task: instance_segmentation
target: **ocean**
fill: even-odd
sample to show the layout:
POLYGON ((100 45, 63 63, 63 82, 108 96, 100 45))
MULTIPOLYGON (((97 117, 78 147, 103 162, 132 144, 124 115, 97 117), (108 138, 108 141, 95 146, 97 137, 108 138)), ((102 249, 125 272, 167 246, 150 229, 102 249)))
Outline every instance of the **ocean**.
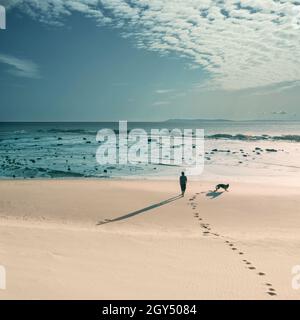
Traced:
MULTIPOLYGON (((97 161, 96 153, 99 146, 96 137, 98 131, 105 128, 111 129, 118 135, 119 122, 83 122, 11 123, 0 123, 0 179, 26 179, 97 178, 101 179, 118 178, 142 178, 175 177, 184 169, 185 165, 167 165, 162 157, 157 164, 143 162, 132 164, 114 164, 100 165, 97 161)), ((170 120, 163 122, 128 122, 128 131, 137 128, 143 129, 148 133, 153 129, 203 129, 205 137, 205 151, 203 155, 205 162, 205 172, 214 175, 252 175, 254 171, 258 174, 292 174, 299 173, 300 145, 300 121, 238 121, 216 120, 170 120)))

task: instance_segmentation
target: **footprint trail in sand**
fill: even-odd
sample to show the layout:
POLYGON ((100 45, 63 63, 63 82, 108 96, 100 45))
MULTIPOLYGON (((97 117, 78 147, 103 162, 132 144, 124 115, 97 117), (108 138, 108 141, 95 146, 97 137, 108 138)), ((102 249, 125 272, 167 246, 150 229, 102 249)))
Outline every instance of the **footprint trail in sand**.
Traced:
MULTIPOLYGON (((213 236, 214 238, 215 239, 222 238, 226 239, 226 237, 214 231, 213 231, 212 227, 209 223, 205 223, 203 218, 199 216, 199 212, 194 212, 197 208, 198 203, 197 205, 196 199, 199 194, 200 193, 195 193, 189 200, 188 205, 190 205, 194 213, 194 218, 198 220, 200 222, 200 226, 202 230, 202 235, 206 237, 209 236, 213 236)), ((224 243, 232 252, 236 253, 241 256, 244 256, 246 253, 241 250, 238 249, 236 245, 232 242, 228 240, 225 240, 224 243)), ((264 286, 266 290, 266 294, 270 295, 271 296, 275 296, 277 295, 276 291, 271 283, 264 283, 264 286)), ((246 259, 243 259, 242 262, 248 270, 253 271, 257 271, 257 269, 251 262, 246 259)), ((260 271, 256 273, 260 277, 266 277, 266 273, 260 271)))

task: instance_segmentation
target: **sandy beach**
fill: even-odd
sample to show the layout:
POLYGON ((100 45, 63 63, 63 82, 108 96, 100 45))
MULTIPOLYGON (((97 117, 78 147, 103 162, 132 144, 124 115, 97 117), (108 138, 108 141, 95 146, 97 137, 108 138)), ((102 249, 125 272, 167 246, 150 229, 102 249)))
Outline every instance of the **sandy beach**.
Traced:
MULTIPOLYGON (((135 314, 123 305, 115 312, 100 310, 102 300, 129 300, 134 307, 134 300, 196 300, 225 300, 300 300, 300 4, 300 0, 204 0, 70 0, 0 0, 0 300, 14 300, 8 311, 20 310, 20 319, 25 319, 24 304, 18 308, 15 300, 96 300, 96 315, 109 317, 147 314, 136 304, 135 314)), ((201 310, 165 307, 153 312, 154 316, 197 316, 214 315, 215 310, 226 314, 225 310, 210 303, 201 310)), ((41 311, 27 304, 31 319, 49 309, 63 318, 60 308, 52 303, 50 308, 43 305, 41 311)), ((67 314, 88 318, 87 307, 81 314, 75 309, 65 306, 67 314)), ((226 310, 231 314, 249 315, 246 305, 240 314, 235 303, 226 310)), ((267 303, 265 312, 268 318, 278 311, 267 303)), ((258 313, 251 302, 251 311, 258 313)))
POLYGON ((300 291, 292 288, 292 266, 300 264, 299 248, 300 244, 299 185, 286 185, 264 182, 242 182, 230 181, 230 192, 218 193, 211 192, 215 184, 211 181, 194 181, 189 183, 186 198, 177 197, 179 192, 177 181, 138 180, 134 181, 110 180, 58 180, 4 181, 0 183, 0 265, 5 266, 7 277, 6 290, 0 290, 0 299, 288 299, 300 299, 300 291))

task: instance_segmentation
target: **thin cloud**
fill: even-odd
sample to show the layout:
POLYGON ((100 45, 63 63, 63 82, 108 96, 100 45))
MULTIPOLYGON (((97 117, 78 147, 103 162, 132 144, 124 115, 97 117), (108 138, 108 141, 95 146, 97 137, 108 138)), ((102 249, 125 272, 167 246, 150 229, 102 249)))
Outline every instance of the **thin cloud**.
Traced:
POLYGON ((157 101, 153 103, 153 106, 160 106, 169 105, 170 103, 170 101, 157 101))
POLYGON ((40 76, 39 67, 33 62, 29 60, 17 58, 13 56, 10 55, 0 54, 0 63, 5 64, 9 67, 8 68, 7 72, 8 72, 14 76, 19 77, 38 79, 40 76))
POLYGON ((97 25, 110 25, 121 29, 122 35, 126 38, 131 37, 135 39, 136 47, 157 52, 162 55, 175 54, 188 59, 187 64, 192 67, 201 67, 208 76, 208 82, 200 87, 203 89, 213 89, 238 90, 263 87, 300 80, 300 40, 299 36, 300 20, 300 1, 284 0, 181 0, 66 0, 14 0, 6 1, 9 8, 16 7, 39 21, 56 24, 63 24, 63 18, 70 15, 74 12, 79 12, 95 20, 97 25))
POLYGON ((289 114, 285 111, 281 110, 282 111, 275 111, 271 113, 274 115, 285 115, 289 114))
POLYGON ((157 94, 165 94, 174 92, 174 89, 159 89, 155 91, 157 94))
POLYGON ((278 85, 273 86, 269 86, 265 88, 261 88, 253 92, 252 95, 261 96, 279 93, 286 91, 288 91, 296 88, 300 86, 300 81, 295 81, 293 82, 281 83, 278 85))

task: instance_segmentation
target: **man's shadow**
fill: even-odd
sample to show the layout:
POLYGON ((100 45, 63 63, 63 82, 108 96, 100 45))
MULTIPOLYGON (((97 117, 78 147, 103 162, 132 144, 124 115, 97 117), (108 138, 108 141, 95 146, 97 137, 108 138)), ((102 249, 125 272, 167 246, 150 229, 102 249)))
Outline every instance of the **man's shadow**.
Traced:
POLYGON ((214 191, 210 190, 210 191, 206 193, 206 196, 210 198, 210 199, 214 199, 220 196, 225 192, 223 190, 222 192, 214 191))
POLYGON ((124 220, 130 218, 134 216, 145 212, 159 207, 170 203, 179 199, 182 198, 182 195, 178 195, 178 196, 173 197, 165 200, 163 201, 149 206, 127 214, 113 219, 105 219, 104 221, 100 221, 95 225, 101 225, 105 224, 119 221, 124 220))

